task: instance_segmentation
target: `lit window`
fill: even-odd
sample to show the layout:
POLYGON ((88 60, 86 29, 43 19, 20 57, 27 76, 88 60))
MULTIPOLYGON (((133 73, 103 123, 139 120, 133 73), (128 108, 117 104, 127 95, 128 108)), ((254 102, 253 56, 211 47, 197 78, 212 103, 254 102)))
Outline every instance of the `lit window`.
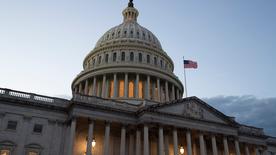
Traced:
POLYGON ((27 155, 39 155, 37 152, 31 151, 27 153, 29 154, 27 155))
POLYGON ((130 80, 128 85, 129 89, 128 88, 129 93, 128 91, 128 96, 129 98, 133 98, 134 96, 134 81, 132 80, 130 80))
POLYGON ((0 153, 0 155, 10 155, 11 154, 10 150, 1 150, 0 153))
POLYGON ((8 121, 7 128, 9 130, 16 130, 17 126, 17 121, 8 121))
POLYGON ((142 53, 139 53, 139 62, 142 62, 142 53))
POLYGON ((124 97, 124 80, 120 80, 119 83, 119 97, 124 97))
POLYGON ((130 54, 130 61, 134 61, 134 53, 132 51, 130 54))
POLYGON ((39 124, 35 124, 33 130, 34 133, 42 133, 43 127, 43 125, 39 124))

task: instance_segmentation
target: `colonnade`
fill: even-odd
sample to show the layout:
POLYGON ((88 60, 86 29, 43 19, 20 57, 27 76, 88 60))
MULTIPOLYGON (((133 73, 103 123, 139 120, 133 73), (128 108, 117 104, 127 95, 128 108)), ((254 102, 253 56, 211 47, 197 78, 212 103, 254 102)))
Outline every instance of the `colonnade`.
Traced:
MULTIPOLYGON (((157 142, 158 146, 157 155, 168 155, 170 150, 175 155, 181 154, 180 151, 179 139, 183 139, 184 136, 186 142, 185 151, 185 155, 205 155, 210 154, 215 155, 219 155, 218 142, 223 144, 223 148, 219 148, 224 150, 219 154, 228 155, 232 155, 233 153, 236 155, 263 155, 266 153, 264 151, 259 149, 263 146, 260 146, 249 144, 239 142, 239 138, 227 135, 221 135, 214 133, 210 133, 202 131, 198 131, 190 129, 181 129, 173 127, 158 125, 153 128, 151 124, 143 124, 135 129, 134 135, 130 135, 129 140, 129 146, 129 151, 136 155, 150 155, 151 152, 150 147, 150 130, 157 132, 158 138, 157 142), (169 150, 168 146, 169 141, 168 138, 172 136, 173 149, 169 150), (206 142, 207 138, 205 137, 212 137, 208 139, 211 141, 211 147, 207 148, 206 142), (241 144, 244 146, 244 153, 241 154, 241 144), (169 133, 164 134, 164 130, 168 130, 169 128, 169 133), (255 150, 251 149, 254 145, 255 150), (234 148, 234 150, 230 150, 230 148, 234 148), (194 134, 195 131, 199 134, 194 134), (197 144, 196 141, 200 141, 197 144), (183 132, 185 133, 183 136, 183 132), (206 151, 209 150, 209 152, 206 151)), ((110 148, 109 143, 110 145, 111 122, 105 122, 104 132, 103 155, 109 155, 110 148)), ((120 155, 124 155, 129 154, 126 152, 127 132, 127 125, 121 125, 120 148, 120 155)), ((89 121, 89 125, 87 142, 86 155, 92 155, 92 140, 94 131, 95 121, 91 120, 93 121, 89 121)), ((70 152, 68 152, 68 155, 73 155, 73 148, 75 136, 76 128, 76 119, 73 119, 71 123, 69 144, 70 152)))
POLYGON ((177 87, 174 83, 167 81, 169 80, 162 79, 153 76, 135 73, 115 73, 111 74, 107 74, 95 76, 85 80, 76 85, 73 92, 86 95, 97 96, 105 98, 120 98, 125 99, 129 98, 144 99, 152 100, 160 102, 167 102, 178 99, 182 99, 182 93, 181 89, 177 87))

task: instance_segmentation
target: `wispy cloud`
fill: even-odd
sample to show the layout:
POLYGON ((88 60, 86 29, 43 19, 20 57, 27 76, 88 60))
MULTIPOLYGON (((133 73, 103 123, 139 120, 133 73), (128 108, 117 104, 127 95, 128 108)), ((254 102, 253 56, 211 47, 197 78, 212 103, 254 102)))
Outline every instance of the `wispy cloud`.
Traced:
POLYGON ((246 96, 220 96, 209 98, 203 98, 206 102, 227 115, 235 117, 238 122, 243 124, 250 125, 262 128, 264 128, 265 133, 271 136, 276 136, 276 98, 264 98, 260 99, 253 96, 248 95, 246 96))

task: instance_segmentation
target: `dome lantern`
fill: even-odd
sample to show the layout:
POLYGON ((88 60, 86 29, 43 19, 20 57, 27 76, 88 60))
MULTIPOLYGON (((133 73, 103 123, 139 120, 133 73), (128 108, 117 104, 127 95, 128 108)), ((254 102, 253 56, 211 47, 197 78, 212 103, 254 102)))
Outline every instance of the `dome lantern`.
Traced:
POLYGON ((124 21, 125 22, 129 21, 133 21, 137 22, 137 18, 139 14, 138 10, 135 8, 134 7, 133 0, 130 0, 129 4, 128 2, 128 7, 123 11, 124 21))

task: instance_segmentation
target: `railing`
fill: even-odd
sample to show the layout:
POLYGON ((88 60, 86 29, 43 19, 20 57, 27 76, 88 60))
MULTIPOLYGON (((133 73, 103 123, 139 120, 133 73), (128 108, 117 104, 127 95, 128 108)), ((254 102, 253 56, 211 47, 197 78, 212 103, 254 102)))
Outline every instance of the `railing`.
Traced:
POLYGON ((67 104, 68 106, 68 100, 52 97, 45 96, 31 93, 22 92, 14 90, 7 89, 3 88, 0 88, 0 97, 15 98, 36 102, 40 102, 44 103, 59 106, 63 106, 64 108, 67 104))

